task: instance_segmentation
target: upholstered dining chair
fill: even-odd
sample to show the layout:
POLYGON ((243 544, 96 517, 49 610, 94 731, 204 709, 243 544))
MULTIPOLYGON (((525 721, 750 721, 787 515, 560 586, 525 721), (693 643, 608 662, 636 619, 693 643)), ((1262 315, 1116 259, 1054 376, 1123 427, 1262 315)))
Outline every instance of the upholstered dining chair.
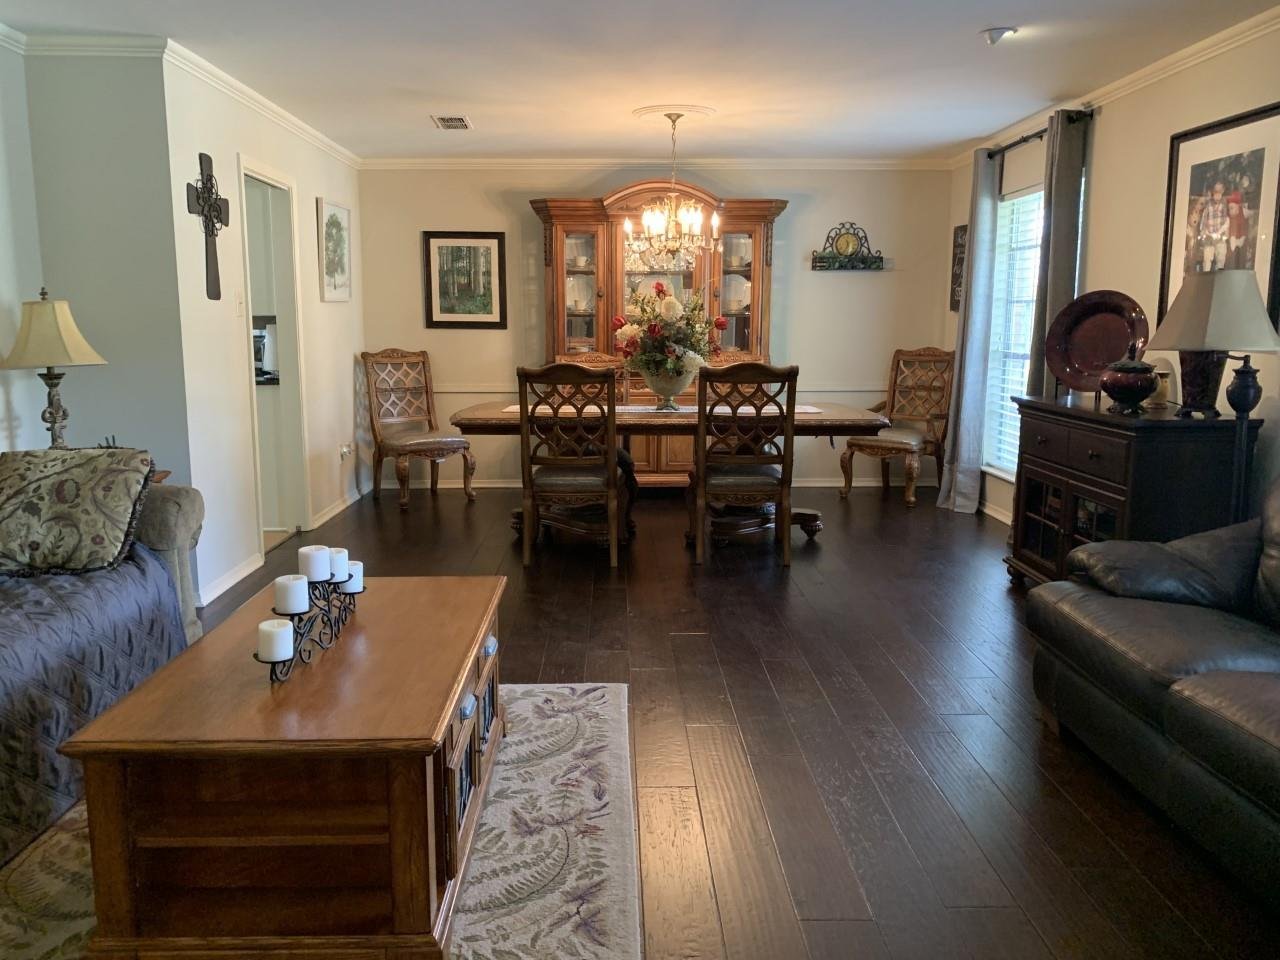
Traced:
POLYGON ((775 539, 782 544, 783 565, 790 566, 791 489, 798 366, 776 367, 757 362, 743 362, 717 368, 704 365, 699 372, 697 392, 698 422, 694 451, 695 467, 690 476, 689 501, 691 534, 694 541, 695 563, 701 564, 705 557, 708 506, 774 506, 775 539))
POLYGON ((883 412, 891 420, 891 426, 881 429, 875 436, 849 438, 840 460, 844 481, 840 494, 841 499, 847 498, 852 482, 852 457, 860 453, 880 459, 883 490, 889 492, 890 461, 899 457, 904 459, 905 475, 904 499, 908 507, 917 503, 915 490, 920 470, 921 456, 933 456, 938 477, 942 476, 943 457, 954 370, 954 352, 933 348, 919 348, 910 350, 896 350, 893 355, 887 399, 870 408, 874 412, 883 412))
POLYGON ((630 529, 630 509, 637 488, 633 470, 628 470, 617 444, 616 422, 617 372, 606 365, 594 368, 575 363, 553 363, 540 368, 518 368, 517 373, 520 409, 520 429, 523 500, 523 564, 531 564, 533 544, 545 525, 607 540, 611 567, 617 567, 619 541, 630 529), (592 505, 604 510, 589 511, 592 505))
POLYGON ((429 356, 426 351, 412 351, 391 348, 373 353, 361 353, 368 388, 372 436, 374 443, 373 470, 373 497, 379 500, 382 463, 387 457, 394 457, 402 511, 408 507, 409 466, 412 457, 430 460, 430 488, 433 494, 437 491, 440 462, 456 454, 462 457, 465 496, 472 502, 476 499, 472 486, 476 465, 467 438, 449 425, 441 425, 436 414, 429 356))

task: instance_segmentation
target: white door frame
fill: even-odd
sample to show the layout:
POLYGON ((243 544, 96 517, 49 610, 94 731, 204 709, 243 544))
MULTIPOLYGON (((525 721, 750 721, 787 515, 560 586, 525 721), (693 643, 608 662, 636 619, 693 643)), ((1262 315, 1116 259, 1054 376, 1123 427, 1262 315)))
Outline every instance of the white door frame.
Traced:
MULTIPOLYGON (((292 261, 291 265, 294 305, 295 342, 298 346, 297 364, 299 375, 296 387, 299 396, 302 449, 303 529, 309 529, 313 515, 306 405, 303 325, 301 321, 302 302, 300 278, 300 239, 296 181, 289 175, 239 151, 237 187, 242 215, 240 231, 247 303, 244 333, 248 340, 249 356, 253 357, 253 332, 251 299, 249 295, 250 262, 248 225, 243 214, 247 209, 245 179, 249 176, 287 192, 289 200, 292 261)), ((255 476, 256 522, 261 538, 263 526, 262 472, 259 449, 257 397, 255 380, 250 378, 251 430, 255 476)))

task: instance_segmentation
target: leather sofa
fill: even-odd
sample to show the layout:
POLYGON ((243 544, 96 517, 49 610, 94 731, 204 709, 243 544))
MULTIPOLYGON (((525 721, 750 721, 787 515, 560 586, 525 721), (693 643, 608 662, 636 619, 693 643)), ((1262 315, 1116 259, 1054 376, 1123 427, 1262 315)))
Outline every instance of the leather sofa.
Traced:
POLYGON ((1117 541, 1080 546, 1067 557, 1071 579, 1043 584, 1028 593, 1027 622, 1039 641, 1034 663, 1035 691, 1050 721, 1067 729, 1161 808, 1276 910, 1280 906, 1280 489, 1270 493, 1260 519, 1161 544, 1117 541))

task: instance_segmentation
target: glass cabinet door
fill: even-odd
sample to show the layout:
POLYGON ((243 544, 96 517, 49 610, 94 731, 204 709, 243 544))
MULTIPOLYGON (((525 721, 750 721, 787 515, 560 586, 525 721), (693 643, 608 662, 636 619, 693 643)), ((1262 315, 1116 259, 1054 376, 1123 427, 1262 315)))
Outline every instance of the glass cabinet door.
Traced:
POLYGON ((1043 571, 1051 578, 1055 577, 1067 530, 1066 488, 1062 481, 1024 466, 1020 477, 1017 525, 1018 532, 1014 547, 1016 556, 1031 566, 1043 571))
POLYGON ((563 304, 565 353, 583 353, 596 350, 602 326, 602 317, 600 271, 601 239, 596 228, 580 230, 566 230, 564 237, 564 295, 563 304))
POLYGON ((715 288, 718 295, 718 313, 726 318, 729 327, 721 333, 721 346, 725 350, 753 351, 754 334, 753 317, 753 273, 755 266, 755 251, 754 234, 750 232, 726 231, 723 235, 723 250, 720 256, 720 274, 715 288))

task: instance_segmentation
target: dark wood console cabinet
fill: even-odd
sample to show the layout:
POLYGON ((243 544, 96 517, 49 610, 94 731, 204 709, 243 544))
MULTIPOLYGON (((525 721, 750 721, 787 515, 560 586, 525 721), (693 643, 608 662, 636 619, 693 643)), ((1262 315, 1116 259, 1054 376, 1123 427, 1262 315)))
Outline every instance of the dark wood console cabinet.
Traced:
MULTIPOLYGON (((1227 416, 1214 420, 1178 418, 1175 405, 1136 417, 1109 414, 1091 398, 1081 401, 1014 397, 1021 416, 1020 439, 1010 551, 1005 561, 1014 582, 1064 579, 1067 553, 1083 543, 1113 539, 1165 541, 1229 524, 1235 420, 1227 416)), ((1250 420, 1250 459, 1262 420, 1250 420)))

